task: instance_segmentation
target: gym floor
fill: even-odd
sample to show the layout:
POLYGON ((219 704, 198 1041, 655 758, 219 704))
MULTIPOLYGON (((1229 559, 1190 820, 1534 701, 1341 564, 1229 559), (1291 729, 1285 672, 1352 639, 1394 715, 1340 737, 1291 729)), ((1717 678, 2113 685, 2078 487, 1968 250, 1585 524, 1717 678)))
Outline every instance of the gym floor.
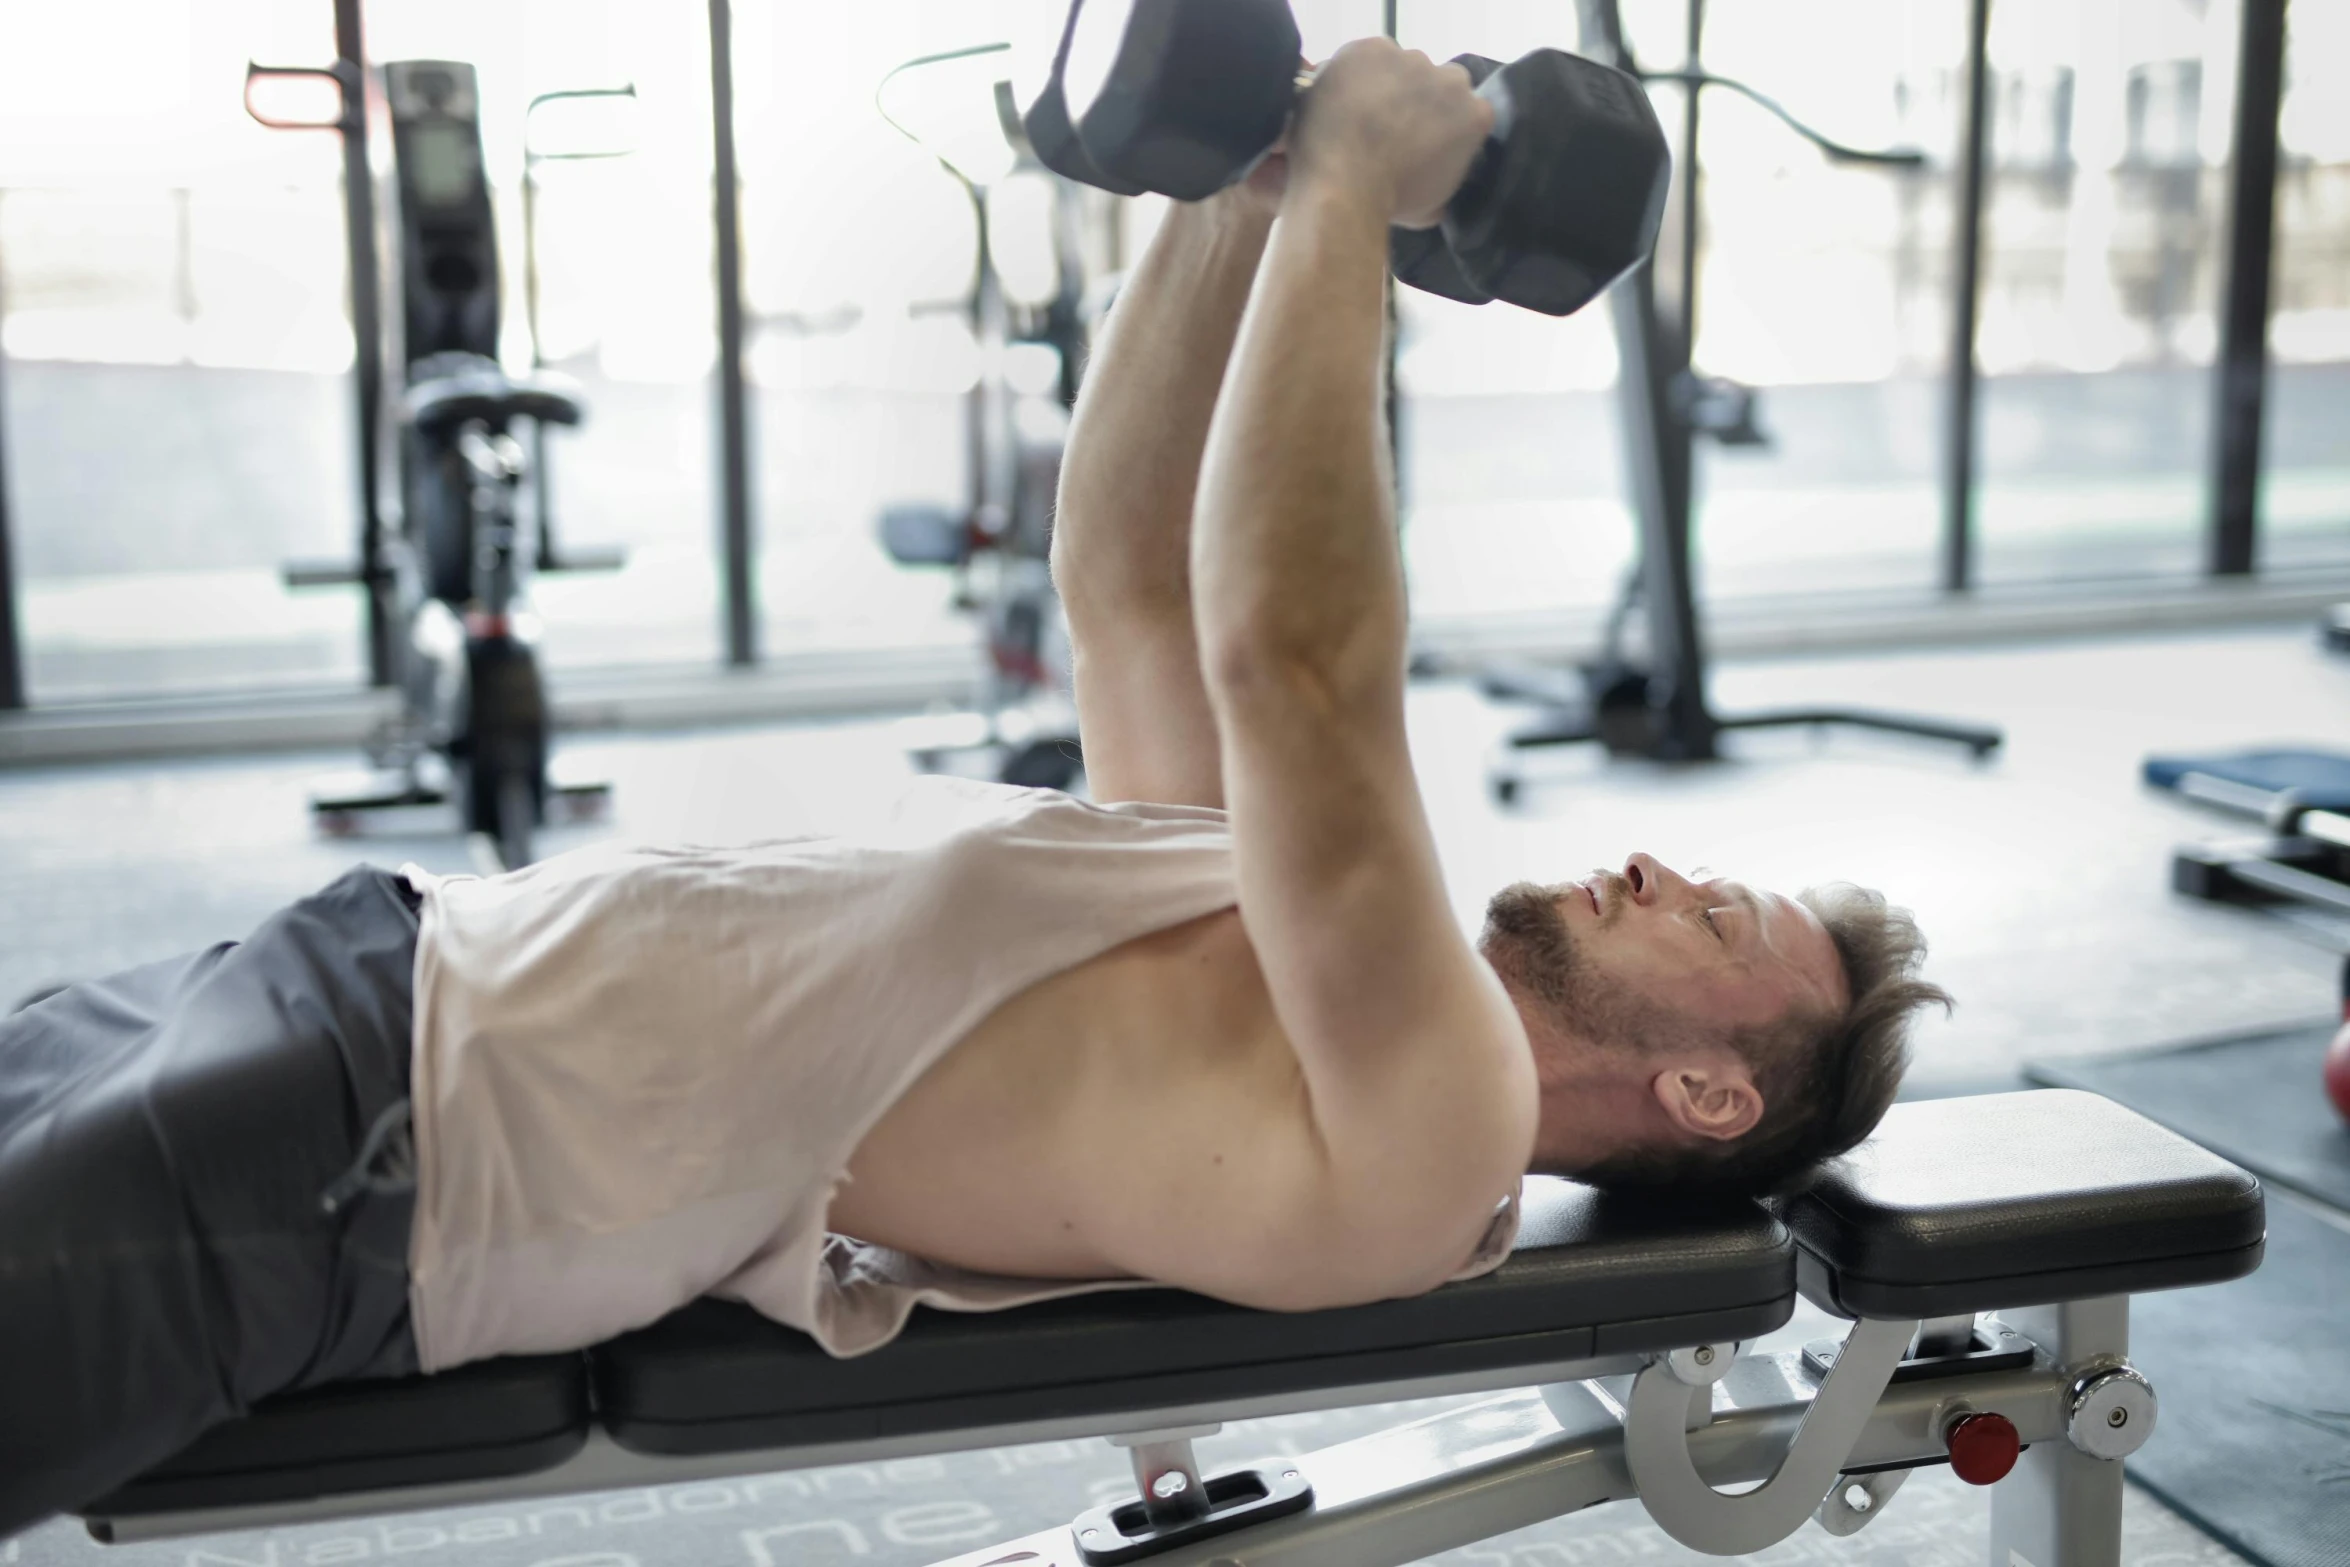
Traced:
MULTIPOLYGON (((1923 1028, 1910 1090, 1930 1094, 2013 1087, 2020 1064, 2328 1016, 2348 931, 2192 904, 2166 890, 2171 845, 2242 830, 2140 787, 2136 767, 2145 752, 2333 740, 2350 733, 2350 661, 2322 654, 2304 625, 2268 629, 1728 666, 1716 673, 1718 709, 1838 702, 2002 723, 2007 749, 1981 765, 1954 748, 1856 732, 1740 734, 1722 765, 1680 770, 1610 762, 1584 748, 1536 756, 1523 798, 1505 813, 1486 792, 1484 766, 1514 717, 1458 683, 1416 687, 1410 712, 1424 786, 1463 920, 1503 881, 1573 876, 1639 849, 1786 888, 1837 877, 1870 883, 1916 909, 1935 946, 1929 972, 1958 995, 1958 1012, 1923 1028)), ((107 1549, 61 1522, 0 1546, 0 1563, 221 1567, 360 1561, 401 1554, 480 1567, 924 1562, 1063 1519, 1123 1484, 1122 1456, 1097 1443, 1059 1444, 544 1504, 107 1549)), ((465 848, 429 821, 351 841, 314 838, 304 816, 304 789, 342 756, 277 757, 0 773, 0 998, 232 936, 358 859, 466 870, 465 848)), ((879 721, 689 735, 575 738, 565 766, 616 782, 613 820, 552 834, 549 852, 600 834, 721 842, 839 827, 891 792, 921 721, 879 721)), ((1983 1560, 1986 1501, 1939 1470, 1921 1472, 1877 1525, 1841 1541, 1810 1527, 1756 1561, 1970 1567, 1983 1560)), ((1695 1558, 1664 1539, 1633 1504, 1562 1519, 1438 1559, 1496 1567, 1695 1558)), ((1407 1418, 1394 1407, 1248 1422, 1205 1444, 1210 1464, 1309 1450, 1407 1418)), ((2199 1567, 2238 1560, 2133 1488, 2124 1560, 2136 1567, 2199 1567)), ((1807 1309, 1778 1337, 1790 1344, 1831 1329, 1807 1309)))

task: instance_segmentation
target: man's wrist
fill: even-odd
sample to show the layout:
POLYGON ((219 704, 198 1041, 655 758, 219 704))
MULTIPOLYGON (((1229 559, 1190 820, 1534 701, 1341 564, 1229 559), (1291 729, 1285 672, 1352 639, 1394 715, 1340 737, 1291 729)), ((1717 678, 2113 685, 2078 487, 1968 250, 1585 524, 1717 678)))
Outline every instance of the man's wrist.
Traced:
POLYGON ((1295 221, 1359 229, 1384 236, 1393 204, 1391 191, 1383 187, 1379 170, 1365 163, 1321 162, 1293 171, 1290 189, 1284 201, 1284 215, 1295 221))
POLYGON ((1197 202, 1172 204, 1168 221, 1176 221, 1179 216, 1219 242, 1244 244, 1262 244, 1276 216, 1273 207, 1246 189, 1242 184, 1227 187, 1197 202))
POLYGON ((1252 278, 1265 252, 1275 214, 1257 210, 1228 190, 1198 202, 1170 203, 1152 245, 1174 268, 1164 276, 1183 287, 1215 286, 1214 280, 1252 278))

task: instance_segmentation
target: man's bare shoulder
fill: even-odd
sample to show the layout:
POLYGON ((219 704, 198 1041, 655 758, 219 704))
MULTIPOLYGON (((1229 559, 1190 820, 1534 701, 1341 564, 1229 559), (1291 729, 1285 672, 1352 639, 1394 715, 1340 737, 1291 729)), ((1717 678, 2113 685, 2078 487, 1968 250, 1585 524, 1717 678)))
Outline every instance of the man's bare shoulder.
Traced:
MULTIPOLYGON (((1496 1265, 1513 1241, 1524 1150, 1497 1150, 1489 1140, 1464 1139, 1448 1150, 1451 1166, 1430 1182, 1422 1125, 1408 1107, 1398 1106, 1391 1126, 1353 1129, 1345 1142, 1334 1141, 1241 916, 1233 914, 1154 937, 1127 953, 1139 994, 1154 1017, 1183 1018, 1184 1002, 1156 989, 1164 980, 1208 1004, 1121 1067, 1133 1073, 1125 1103, 1153 1107, 1120 1126, 1118 1147, 1099 1150, 1098 1178, 1133 1244, 1133 1271, 1243 1304, 1281 1310, 1317 1309, 1416 1294, 1496 1265), (1153 1149, 1149 1173, 1120 1150, 1153 1149), (1394 1162, 1379 1158, 1380 1146, 1404 1150, 1394 1162)), ((1476 1070, 1479 1060, 1508 1060, 1511 1037, 1486 1050, 1462 1050, 1458 1070, 1476 1070)), ((1492 1091, 1498 1099, 1533 1088, 1500 1071, 1492 1091)))

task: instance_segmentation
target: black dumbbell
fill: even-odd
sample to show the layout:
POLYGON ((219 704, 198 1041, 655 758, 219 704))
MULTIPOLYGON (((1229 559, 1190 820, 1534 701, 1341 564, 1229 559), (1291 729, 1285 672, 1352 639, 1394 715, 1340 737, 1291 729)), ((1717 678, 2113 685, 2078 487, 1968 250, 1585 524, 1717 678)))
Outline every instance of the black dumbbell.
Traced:
MULTIPOLYGON (((1083 8, 1082 0, 1073 0, 1048 71, 1035 86, 1035 95, 1030 101, 1014 105, 1022 135, 1040 162, 1049 169, 1075 181, 1127 196, 1142 194, 1146 187, 1110 176, 1091 160, 1080 140, 1067 112, 1064 81, 1073 33, 1083 8)), ((1008 93, 1010 84, 999 84, 999 94, 1008 93)))
MULTIPOLYGON (((1441 224, 1421 229, 1393 227, 1390 233, 1390 268, 1397 280, 1429 292, 1475 306, 1490 303, 1495 295, 1479 287, 1466 276, 1452 253, 1441 224)), ((1447 62, 1465 68, 1473 84, 1480 86, 1501 67, 1500 62, 1480 55, 1462 54, 1447 62)))
MULTIPOLYGON (((1264 56, 1259 92, 1267 103, 1282 103, 1284 119, 1276 125, 1266 113, 1216 114, 1189 136, 1161 131, 1156 144, 1142 149, 1155 171, 1205 195, 1224 186, 1253 163, 1280 133, 1294 88, 1294 72, 1274 69, 1285 53, 1293 58, 1300 40, 1289 5, 1259 3, 1235 14, 1206 18, 1207 23, 1228 26, 1237 20, 1265 46, 1248 54, 1264 56)), ((1074 180, 1125 195, 1140 194, 1146 184, 1109 175, 1090 157, 1068 113, 1065 82, 1072 41, 1085 0, 1075 0, 1066 16, 1050 68, 1025 106, 1013 105, 1027 143, 1045 166, 1074 180)), ((1391 230, 1391 266, 1399 281, 1470 304, 1488 303, 1494 297, 1467 280, 1452 257, 1441 227, 1391 230)), ((1094 134, 1118 140, 1120 156, 1132 154, 1145 121, 1161 121, 1168 117, 1136 113, 1144 94, 1130 89, 1103 113, 1094 134)), ((1189 61, 1185 74, 1203 84, 1219 80, 1225 63, 1208 64, 1205 33, 1154 53, 1153 60, 1173 56, 1189 61)), ((1079 62, 1089 73, 1114 71, 1116 54, 1103 34, 1094 34, 1092 56, 1079 62)), ((1451 61, 1466 68, 1473 84, 1482 84, 1501 64, 1483 56, 1463 54, 1451 61)), ((1094 10, 1096 28, 1106 27, 1115 6, 1105 2, 1094 10)), ((1095 83, 1085 84, 1097 101, 1109 82, 1095 83)), ((1194 6, 1190 17, 1205 16, 1194 6)))
POLYGON ((1495 128, 1435 228, 1391 230, 1391 267, 1399 281, 1445 297, 1480 306, 1497 298, 1558 317, 1578 310, 1653 250, 1669 185, 1670 156, 1644 89, 1623 73, 1562 51, 1542 49, 1504 66, 1476 54, 1453 58, 1495 107, 1495 128))
POLYGON ((1303 43, 1287 0, 1072 0, 1052 72, 1034 103, 1020 105, 1031 144, 1047 167, 1082 182, 1156 192, 1178 200, 1199 201, 1241 178, 1281 136, 1294 105, 1303 43), (1089 178, 1080 165, 1088 165, 1104 178, 1089 178))
MULTIPOLYGON (((1653 248, 1669 180, 1669 154, 1645 91, 1627 74, 1560 51, 1540 49, 1503 68, 1475 55, 1458 58, 1495 108, 1495 130, 1450 204, 1440 229, 1391 233, 1391 260, 1406 283, 1473 304, 1497 298, 1557 316, 1577 310, 1653 248)), ((1280 136, 1296 103, 1300 37, 1286 0, 1076 0, 1067 18, 1054 71, 1025 116, 1030 141, 1048 166, 1075 179, 1122 191, 1146 189, 1181 200, 1199 200, 1241 178, 1280 136)))
POLYGON ((1656 241, 1670 182, 1670 154, 1646 90, 1629 74, 1556 49, 1537 49, 1485 77, 1477 91, 1495 105, 1495 129, 1447 206, 1440 228, 1459 277, 1492 297, 1554 316, 1572 314, 1650 254, 1656 241))

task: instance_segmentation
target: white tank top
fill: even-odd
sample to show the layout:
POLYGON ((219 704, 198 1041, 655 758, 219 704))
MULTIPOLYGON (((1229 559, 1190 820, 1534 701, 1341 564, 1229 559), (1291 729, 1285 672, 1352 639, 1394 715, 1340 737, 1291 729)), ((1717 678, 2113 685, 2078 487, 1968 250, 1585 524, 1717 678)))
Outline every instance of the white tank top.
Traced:
MULTIPOLYGON (((1197 807, 1086 804, 1063 794, 938 778, 919 780, 884 829, 854 838, 804 838, 727 849, 588 847, 491 880, 404 871, 424 897, 416 963, 413 1086, 419 1189, 410 1249, 412 1321, 426 1372, 497 1354, 562 1352, 600 1342, 708 1293, 738 1299, 846 1357, 886 1344, 918 1303, 970 1311, 1149 1281, 1014 1281, 949 1268, 825 1232, 833 1191, 866 1133, 934 1062, 1013 995, 1128 941, 1234 905, 1237 896, 1225 813, 1197 807)), ((1499 1213, 1464 1274, 1495 1266, 1514 1238, 1515 1203, 1499 1213)))

